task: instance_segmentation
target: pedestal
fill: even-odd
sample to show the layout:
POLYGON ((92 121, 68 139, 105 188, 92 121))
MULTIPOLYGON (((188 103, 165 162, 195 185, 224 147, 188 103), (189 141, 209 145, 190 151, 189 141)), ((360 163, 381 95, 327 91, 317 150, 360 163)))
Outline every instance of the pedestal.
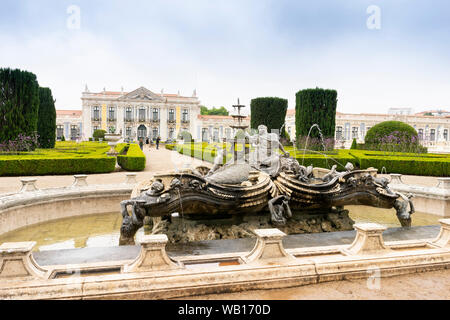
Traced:
POLYGON ((125 185, 126 184, 137 184, 137 182, 136 178, 137 174, 135 173, 126 173, 125 185))
POLYGON ((46 270, 45 270, 38 266, 31 254, 32 250, 36 243, 37 242, 18 242, 16 243, 3 243, 0 247, 0 281, 9 280, 24 280, 43 279, 48 278, 46 270))
POLYGON ((21 190, 19 191, 20 193, 25 192, 37 191, 38 189, 36 186, 37 179, 35 178, 21 178, 20 180, 22 184, 21 190))
POLYGON ((172 261, 168 256, 165 249, 168 239, 165 234, 160 234, 158 235, 148 235, 144 236, 138 241, 141 246, 140 254, 135 261, 130 264, 123 267, 123 272, 127 273, 136 272, 141 272, 158 271, 180 269, 182 266, 172 261))
POLYGON ((441 225, 441 229, 439 234, 436 239, 432 242, 430 243, 434 246, 441 248, 450 248, 450 219, 441 219, 439 221, 441 225))
POLYGON ((278 229, 258 229, 253 231, 257 236, 257 241, 252 251, 244 259, 246 263, 259 264, 283 264, 291 262, 296 258, 286 252, 283 246, 282 241, 286 234, 278 229))
POLYGON ((391 249, 387 248, 384 243, 383 239, 382 234, 387 228, 384 226, 374 223, 363 223, 361 224, 355 224, 354 227, 357 232, 354 242, 347 248, 343 249, 343 253, 347 255, 382 255, 391 252, 391 249))
POLYGON ((88 176, 86 175, 74 175, 74 180, 75 178, 73 185, 72 183, 72 187, 79 187, 88 186, 87 179, 88 176))

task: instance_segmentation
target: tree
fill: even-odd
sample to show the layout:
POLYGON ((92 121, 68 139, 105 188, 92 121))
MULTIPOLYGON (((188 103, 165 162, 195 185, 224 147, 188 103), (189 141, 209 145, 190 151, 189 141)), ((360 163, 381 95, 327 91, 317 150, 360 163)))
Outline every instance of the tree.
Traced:
MULTIPOLYGON (((257 129, 259 125, 266 125, 269 133, 273 130, 281 130, 283 125, 285 122, 286 112, 288 107, 288 103, 287 99, 280 98, 276 97, 262 97, 251 100, 251 129, 257 129)), ((281 137, 285 137, 285 129, 281 133, 281 137)))
POLYGON ((40 100, 39 107, 38 126, 37 126, 39 138, 39 143, 41 148, 45 148, 49 149, 55 147, 56 133, 56 115, 55 102, 53 98, 51 90, 48 88, 39 88, 39 98, 40 100))
POLYGON ((229 115, 229 111, 224 107, 217 108, 213 107, 212 109, 208 109, 206 106, 202 106, 200 107, 201 111, 201 115, 222 115, 227 116, 229 115))
POLYGON ((355 137, 352 142, 351 148, 349 149, 357 149, 358 145, 357 147, 357 141, 355 137))
POLYGON ((16 139, 21 134, 27 136, 31 136, 35 134, 37 130, 38 115, 39 107, 39 86, 36 77, 33 73, 16 69, 0 69, 0 143, 16 139))
MULTIPOLYGON (((300 90, 296 95, 296 132, 297 136, 303 137, 307 136, 311 128, 314 124, 318 125, 322 133, 324 138, 334 138, 335 132, 335 125, 337 101, 337 91, 328 89, 314 88, 316 89, 310 89, 300 90)), ((312 130, 310 137, 319 138, 320 135, 318 130, 312 130)))

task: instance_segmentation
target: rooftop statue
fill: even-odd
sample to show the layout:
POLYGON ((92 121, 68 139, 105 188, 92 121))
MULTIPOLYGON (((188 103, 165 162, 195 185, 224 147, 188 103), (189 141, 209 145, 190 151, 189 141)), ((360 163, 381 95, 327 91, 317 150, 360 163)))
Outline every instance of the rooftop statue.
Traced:
POLYGON ((171 215, 177 212, 186 217, 202 216, 202 219, 209 219, 213 221, 217 217, 235 217, 268 212, 272 225, 279 226, 289 224, 294 214, 307 210, 317 210, 325 212, 342 212, 345 205, 364 205, 383 208, 395 208, 402 226, 410 226, 414 208, 410 197, 391 191, 388 186, 388 180, 384 178, 377 178, 375 170, 354 170, 353 165, 349 162, 341 173, 337 171, 337 166, 333 166, 331 170, 302 166, 286 152, 280 143, 277 134, 268 133, 266 126, 259 126, 259 133, 253 136, 247 135, 253 148, 248 158, 242 157, 235 161, 229 161, 222 165, 225 150, 219 150, 212 169, 208 170, 203 167, 187 169, 182 172, 169 172, 156 175, 151 179, 140 184, 133 190, 132 199, 121 202, 123 221, 120 240, 121 245, 134 244, 134 235, 143 225, 145 217, 171 220, 171 215), (127 211, 131 206, 131 214, 127 211))

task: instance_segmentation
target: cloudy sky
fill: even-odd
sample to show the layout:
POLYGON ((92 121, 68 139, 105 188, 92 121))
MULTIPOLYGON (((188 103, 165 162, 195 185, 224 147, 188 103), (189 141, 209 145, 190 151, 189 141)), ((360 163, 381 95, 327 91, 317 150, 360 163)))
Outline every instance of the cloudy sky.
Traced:
POLYGON ((375 113, 386 112, 389 107, 412 107, 416 111, 440 108, 450 110, 450 2, 446 0, 321 0, 309 1, 183 0, 118 1, 106 0, 0 0, 0 66, 25 69, 35 73, 41 86, 52 88, 58 109, 81 109, 81 95, 86 83, 91 91, 118 90, 123 86, 126 91, 144 86, 155 92, 175 93, 190 96, 195 88, 203 104, 209 107, 222 105, 230 109, 238 97, 248 106, 252 97, 277 96, 289 99, 289 108, 295 108, 295 94, 299 89, 319 87, 336 89, 338 93, 338 111, 354 113, 366 112, 375 113), (73 7, 80 8, 79 23, 73 7), (376 16, 373 6, 379 7, 380 19, 376 16))

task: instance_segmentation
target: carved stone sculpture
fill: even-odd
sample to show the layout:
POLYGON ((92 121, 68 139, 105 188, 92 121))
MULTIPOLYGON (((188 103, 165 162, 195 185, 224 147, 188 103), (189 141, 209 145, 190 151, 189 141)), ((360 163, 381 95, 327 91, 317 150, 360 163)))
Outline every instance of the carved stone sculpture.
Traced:
POLYGON ((374 177, 369 170, 354 170, 352 163, 346 164, 344 172, 338 172, 336 165, 323 176, 315 175, 315 168, 301 166, 296 159, 290 157, 279 143, 277 135, 270 136, 264 126, 260 126, 260 133, 255 136, 249 136, 256 150, 250 154, 249 161, 234 161, 221 166, 218 160, 212 171, 202 167, 181 172, 171 172, 156 175, 149 181, 137 186, 133 193, 134 197, 121 203, 123 222, 121 229, 120 244, 133 244, 136 231, 143 226, 145 217, 160 219, 166 217, 170 220, 171 214, 176 212, 181 213, 183 217, 193 217, 200 216, 204 219, 214 220, 215 217, 231 217, 270 212, 271 224, 279 226, 285 225, 294 213, 306 210, 320 210, 324 212, 345 212, 344 205, 364 205, 385 208, 395 208, 402 226, 411 226, 411 214, 415 211, 410 197, 390 191, 387 179, 374 177), (279 155, 278 150, 284 153, 279 155))

